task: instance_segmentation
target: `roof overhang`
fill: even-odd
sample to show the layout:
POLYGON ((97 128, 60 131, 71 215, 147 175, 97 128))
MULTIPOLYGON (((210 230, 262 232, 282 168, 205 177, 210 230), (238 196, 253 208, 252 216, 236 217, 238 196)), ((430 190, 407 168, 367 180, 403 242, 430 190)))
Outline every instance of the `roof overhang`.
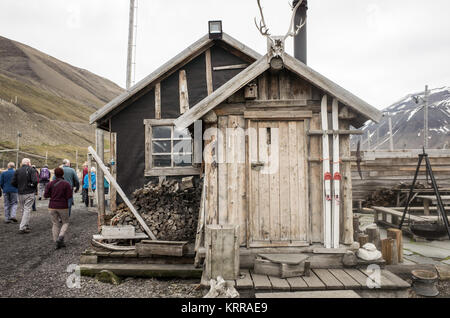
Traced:
MULTIPOLYGON (((361 125, 368 120, 379 122, 382 117, 382 113, 377 109, 312 69, 292 56, 285 54, 283 59, 286 68, 335 98, 340 102, 364 117, 357 122, 361 125)), ((188 127, 224 101, 233 94, 270 68, 267 56, 267 54, 256 61, 246 69, 196 105, 174 121, 175 125, 184 128, 188 127)))
POLYGON ((205 51, 214 44, 214 41, 221 41, 236 50, 240 51, 254 60, 258 60, 261 56, 260 54, 245 45, 224 32, 221 40, 214 40, 209 38, 209 34, 207 34, 180 53, 129 89, 98 110, 90 116, 90 124, 101 121, 115 110, 146 88, 153 85, 172 70, 184 62, 194 58, 205 51))

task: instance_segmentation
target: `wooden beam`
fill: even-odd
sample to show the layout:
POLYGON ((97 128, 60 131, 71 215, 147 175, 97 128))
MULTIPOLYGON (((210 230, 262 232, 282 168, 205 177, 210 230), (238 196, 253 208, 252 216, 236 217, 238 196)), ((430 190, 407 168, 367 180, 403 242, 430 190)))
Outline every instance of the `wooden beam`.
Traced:
POLYGON ((249 119, 262 119, 260 120, 269 119, 273 120, 276 119, 281 120, 285 119, 294 120, 303 120, 307 118, 312 118, 312 111, 264 111, 244 111, 244 118, 249 119))
POLYGON ((228 70, 243 69, 249 66, 249 64, 239 64, 235 65, 231 65, 225 66, 213 67, 213 70, 216 71, 228 70))
MULTIPOLYGON (((105 202, 104 179, 104 172, 100 169, 98 169, 96 177, 97 183, 96 192, 97 196, 98 214, 98 225, 105 225, 105 202)), ((104 159, 104 134, 102 129, 96 129, 96 135, 97 153, 99 158, 103 163, 104 159)))
POLYGON ((180 70, 179 75, 179 90, 180 110, 180 114, 182 114, 189 110, 189 100, 188 89, 186 71, 184 70, 180 70))
MULTIPOLYGON (((114 161, 114 165, 111 166, 111 173, 114 178, 116 178, 117 174, 117 150, 116 152, 117 144, 117 133, 111 133, 111 137, 110 148, 111 146, 110 157, 111 161, 114 161)), ((110 193, 110 207, 111 211, 115 211, 117 207, 117 192, 115 188, 114 187, 110 187, 109 189, 110 193)))
POLYGON ((193 108, 192 108, 187 112, 179 117, 175 121, 175 125, 182 128, 185 128, 189 126, 196 120, 202 117, 207 113, 243 87, 249 82, 265 71, 270 68, 266 58, 261 58, 238 75, 231 81, 229 81, 223 85, 212 94, 204 99, 193 108))
POLYGON ((334 130, 325 130, 327 131, 319 130, 310 130, 306 133, 310 136, 315 135, 322 135, 325 133, 329 135, 332 135, 336 133, 340 135, 363 135, 364 133, 363 131, 357 130, 342 130, 340 129, 336 131, 334 130))
POLYGON ((295 73, 305 79, 309 81, 314 85, 334 97, 343 104, 350 107, 366 117, 367 119, 371 119, 376 122, 380 121, 382 117, 382 113, 377 109, 359 98, 330 80, 299 61, 295 58, 285 53, 284 59, 284 63, 287 69, 295 73))
POLYGON ((212 69, 211 54, 211 50, 209 49, 205 51, 205 56, 206 66, 205 64, 206 70, 206 75, 207 89, 208 95, 211 95, 213 92, 213 82, 212 69))
POLYGON ((161 84, 160 82, 156 84, 155 89, 155 119, 160 119, 161 117, 161 84))
POLYGON ((157 240, 156 236, 152 232, 129 200, 125 194, 120 186, 115 179, 110 173, 105 166, 103 162, 98 155, 94 149, 90 145, 88 148, 88 152, 92 155, 94 159, 97 163, 99 167, 108 178, 111 182, 111 185, 115 187, 117 191, 125 203, 143 228, 145 232, 149 235, 152 240, 157 240))

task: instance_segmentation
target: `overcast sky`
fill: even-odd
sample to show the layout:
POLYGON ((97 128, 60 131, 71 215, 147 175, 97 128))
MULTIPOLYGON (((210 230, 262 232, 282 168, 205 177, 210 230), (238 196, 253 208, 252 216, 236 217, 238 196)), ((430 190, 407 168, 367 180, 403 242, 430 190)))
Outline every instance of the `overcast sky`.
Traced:
MULTIPOLYGON (((446 0, 309 0, 308 41, 308 65, 379 109, 388 106, 409 93, 421 91, 427 83, 432 87, 450 86, 450 1, 446 0)), ((83 68, 114 81, 120 86, 125 87, 129 0, 0 0, 0 35, 22 42, 75 66, 83 68)), ((254 25, 253 18, 259 15, 256 0, 139 0, 136 80, 140 80, 162 64, 207 33, 207 20, 223 19, 224 31, 262 54, 266 53, 266 43, 254 25)), ((261 0, 268 25, 272 34, 286 34, 291 12, 287 0, 261 0)), ((292 54, 292 40, 288 40, 287 52, 292 54)))

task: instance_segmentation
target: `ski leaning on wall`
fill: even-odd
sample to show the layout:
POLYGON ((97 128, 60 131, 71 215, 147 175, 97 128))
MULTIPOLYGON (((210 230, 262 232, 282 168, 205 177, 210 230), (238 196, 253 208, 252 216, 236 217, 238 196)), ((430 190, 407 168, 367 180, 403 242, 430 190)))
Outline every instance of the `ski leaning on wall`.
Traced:
POLYGON ((323 130, 322 145, 322 153, 323 175, 323 196, 324 218, 323 220, 324 224, 324 244, 325 248, 332 248, 332 228, 331 223, 332 205, 331 182, 332 176, 330 170, 329 138, 328 133, 328 109, 327 111, 328 98, 325 94, 322 99, 321 106, 322 132, 323 130))
POLYGON ((341 179, 340 168, 340 155, 339 151, 340 147, 339 132, 338 103, 337 99, 333 99, 332 108, 332 115, 333 137, 333 188, 332 211, 332 248, 339 248, 339 237, 340 231, 339 227, 340 223, 340 183, 341 179))

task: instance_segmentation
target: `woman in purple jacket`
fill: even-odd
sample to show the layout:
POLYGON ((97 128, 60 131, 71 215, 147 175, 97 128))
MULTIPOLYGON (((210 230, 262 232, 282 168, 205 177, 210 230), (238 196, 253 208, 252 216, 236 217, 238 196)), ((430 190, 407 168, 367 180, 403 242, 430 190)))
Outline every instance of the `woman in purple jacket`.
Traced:
POLYGON ((53 239, 56 244, 56 250, 65 246, 64 241, 64 237, 69 225, 69 217, 68 200, 72 198, 72 188, 69 182, 68 182, 63 179, 64 173, 63 169, 59 168, 55 168, 55 175, 56 179, 46 185, 44 196, 46 198, 50 198, 49 205, 49 210, 52 220, 53 225, 52 229, 53 239))

